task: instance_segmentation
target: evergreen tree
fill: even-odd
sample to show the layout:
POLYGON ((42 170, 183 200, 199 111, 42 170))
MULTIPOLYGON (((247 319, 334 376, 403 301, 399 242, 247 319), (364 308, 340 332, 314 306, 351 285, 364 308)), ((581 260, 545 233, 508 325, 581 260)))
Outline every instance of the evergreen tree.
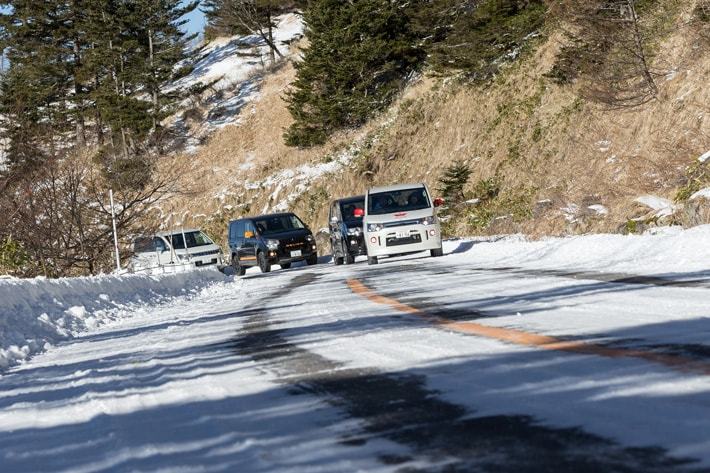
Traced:
POLYGON ((484 81, 493 77, 503 64, 515 59, 524 45, 535 33, 539 32, 544 24, 547 7, 544 0, 435 0, 426 8, 419 10, 418 21, 422 35, 427 37, 427 48, 430 52, 429 61, 435 70, 440 72, 461 71, 474 80, 484 81), (435 34, 425 35, 427 29, 431 30, 435 34))
POLYGON ((155 135, 160 123, 172 110, 180 96, 179 90, 165 91, 165 85, 176 78, 177 64, 186 59, 187 44, 193 37, 181 32, 184 15, 197 8, 197 1, 184 4, 179 0, 67 0, 60 2, 38 2, 27 0, 17 0, 0 4, 12 12, 3 16, 0 23, 0 38, 7 49, 10 67, 0 84, 4 93, 0 99, 3 133, 10 143, 9 156, 11 163, 35 165, 50 157, 59 157, 75 147, 84 145, 89 140, 105 147, 101 155, 130 157, 146 147, 148 138, 155 135))
POLYGON ((423 51, 419 48, 406 11, 406 2, 383 0, 360 0, 349 2, 334 0, 314 0, 304 12, 304 18, 309 46, 300 62, 296 65, 297 77, 287 95, 289 109, 295 121, 285 134, 286 143, 293 146, 310 146, 323 143, 332 132, 342 128, 361 125, 375 112, 386 107, 405 84, 406 78, 423 59, 423 51))
POLYGON ((447 202, 452 206, 456 206, 465 200, 464 188, 473 172, 469 164, 464 160, 456 160, 451 165, 446 168, 441 176, 438 180, 439 184, 438 190, 447 202))

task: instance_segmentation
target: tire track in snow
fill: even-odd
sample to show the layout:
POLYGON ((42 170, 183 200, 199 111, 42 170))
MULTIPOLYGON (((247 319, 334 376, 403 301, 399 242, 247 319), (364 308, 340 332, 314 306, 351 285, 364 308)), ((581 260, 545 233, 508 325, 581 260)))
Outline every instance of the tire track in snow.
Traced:
MULTIPOLYGON (((247 319, 242 333, 233 341, 233 349, 240 355, 247 355, 277 377, 278 382, 291 387, 294 394, 309 394, 322 397, 351 417, 362 421, 362 430, 345 436, 341 442, 356 447, 373 438, 383 438, 408 447, 410 452, 407 456, 380 453, 378 459, 399 472, 440 471, 453 472, 488 471, 511 473, 547 471, 583 473, 612 472, 666 473, 710 471, 693 469, 693 460, 670 458, 661 447, 625 448, 611 441, 588 433, 578 428, 550 428, 536 423, 533 417, 521 415, 504 415, 472 417, 473 413, 462 406, 439 399, 438 392, 426 387, 426 376, 407 373, 385 373, 372 369, 354 369, 311 352, 289 341, 287 329, 280 329, 270 320, 268 303, 264 305, 247 319)), ((306 273, 294 277, 289 284, 262 299, 266 301, 292 296, 295 291, 301 289, 305 300, 308 287, 321 284, 320 275, 306 273)), ((346 289, 338 282, 339 290, 346 289)))

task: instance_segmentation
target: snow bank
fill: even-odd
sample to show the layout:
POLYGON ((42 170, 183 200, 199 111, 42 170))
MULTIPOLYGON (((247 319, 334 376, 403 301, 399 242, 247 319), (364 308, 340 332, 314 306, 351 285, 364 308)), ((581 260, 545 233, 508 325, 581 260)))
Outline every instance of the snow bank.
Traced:
POLYGON ((51 280, 42 278, 30 279, 0 279, 0 369, 17 363, 59 341, 67 339, 119 317, 129 308, 138 304, 157 303, 178 296, 188 295, 216 282, 225 281, 225 276, 214 268, 158 276, 138 275, 107 276, 51 280))
POLYGON ((679 227, 665 227, 643 235, 621 235, 603 234, 544 239, 539 241, 528 241, 522 235, 488 240, 459 240, 446 242, 445 251, 461 253, 458 257, 464 258, 477 265, 486 265, 562 269, 579 269, 609 272, 619 272, 648 275, 666 275, 710 272, 710 224, 684 230, 679 227))

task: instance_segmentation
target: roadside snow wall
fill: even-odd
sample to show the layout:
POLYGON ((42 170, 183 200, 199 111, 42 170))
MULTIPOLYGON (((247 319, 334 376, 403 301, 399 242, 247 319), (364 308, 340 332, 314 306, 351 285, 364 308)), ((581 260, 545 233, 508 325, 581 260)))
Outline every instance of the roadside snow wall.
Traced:
POLYGON ((29 279, 0 279, 0 370, 20 362, 33 354, 44 350, 53 344, 73 337, 80 333, 119 318, 127 310, 140 305, 161 303, 178 296, 189 296, 212 284, 225 281, 226 276, 214 268, 156 276, 144 275, 131 275, 66 278, 54 280, 41 278, 29 279))

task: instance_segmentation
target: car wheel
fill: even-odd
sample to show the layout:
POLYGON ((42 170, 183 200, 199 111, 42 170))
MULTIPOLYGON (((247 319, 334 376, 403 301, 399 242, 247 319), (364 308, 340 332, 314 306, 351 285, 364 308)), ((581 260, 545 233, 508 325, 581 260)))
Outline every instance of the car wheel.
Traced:
POLYGON ((266 257, 265 253, 263 252, 259 252, 257 256, 258 263, 261 271, 263 273, 267 273, 271 271, 271 266, 266 257))
POLYGON ((430 250, 430 253, 432 257, 439 257, 443 256, 443 248, 440 247, 440 248, 430 250))
POLYGON ((376 257, 368 257, 368 265, 377 265, 378 263, 378 257, 374 256, 376 257))
POLYGON ((333 255, 333 261, 334 265, 342 265, 343 263, 343 259, 344 258, 333 255))
POLYGON ((355 261, 355 257, 349 253, 346 253, 345 260, 345 264, 347 264, 349 265, 354 263, 355 261))
POLYGON ((281 263, 280 265, 281 269, 288 270, 286 269, 290 269, 291 265, 290 261, 289 263, 281 263))
POLYGON ((244 276, 246 271, 246 267, 240 266, 237 258, 236 255, 232 255, 231 264, 231 265, 234 270, 236 275, 239 276, 244 276))
POLYGON ((315 265, 318 263, 318 259, 317 254, 314 254, 306 259, 307 264, 310 265, 315 265))

